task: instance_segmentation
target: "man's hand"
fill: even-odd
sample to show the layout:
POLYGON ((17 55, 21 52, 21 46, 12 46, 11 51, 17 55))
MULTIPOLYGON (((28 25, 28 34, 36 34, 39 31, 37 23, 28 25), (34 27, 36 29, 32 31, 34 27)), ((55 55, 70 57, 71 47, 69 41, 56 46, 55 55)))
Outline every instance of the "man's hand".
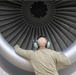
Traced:
POLYGON ((15 45, 14 48, 15 52, 17 53, 20 49, 19 45, 15 45))
POLYGON ((14 48, 18 48, 19 46, 20 45, 15 45, 14 48))

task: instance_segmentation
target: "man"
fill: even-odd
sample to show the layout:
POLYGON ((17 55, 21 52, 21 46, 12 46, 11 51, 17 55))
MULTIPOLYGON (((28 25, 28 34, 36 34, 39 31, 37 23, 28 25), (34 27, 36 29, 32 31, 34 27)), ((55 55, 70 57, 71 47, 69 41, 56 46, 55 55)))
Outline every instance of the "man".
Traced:
POLYGON ((53 50, 51 50, 47 48, 46 47, 47 41, 45 37, 40 37, 37 39, 38 47, 39 45, 38 50, 35 51, 31 50, 27 50, 21 49, 18 45, 14 46, 16 53, 18 54, 26 59, 30 60, 31 63, 34 69, 35 74, 38 75, 59 75, 57 69, 58 65, 60 64, 64 66, 66 66, 70 65, 70 62, 68 58, 61 53, 57 52, 53 50))

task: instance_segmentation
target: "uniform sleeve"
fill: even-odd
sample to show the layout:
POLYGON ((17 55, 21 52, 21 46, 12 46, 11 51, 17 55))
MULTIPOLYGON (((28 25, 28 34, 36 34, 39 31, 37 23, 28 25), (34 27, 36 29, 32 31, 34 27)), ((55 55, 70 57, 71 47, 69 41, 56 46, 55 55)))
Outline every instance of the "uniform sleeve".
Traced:
POLYGON ((64 67, 70 65, 71 63, 69 59, 69 58, 66 57, 63 53, 59 52, 57 52, 56 57, 57 63, 63 66, 64 67))
POLYGON ((29 59, 31 59, 32 54, 33 56, 34 51, 30 50, 26 50, 21 48, 17 45, 15 45, 14 48, 16 53, 24 58, 29 59))

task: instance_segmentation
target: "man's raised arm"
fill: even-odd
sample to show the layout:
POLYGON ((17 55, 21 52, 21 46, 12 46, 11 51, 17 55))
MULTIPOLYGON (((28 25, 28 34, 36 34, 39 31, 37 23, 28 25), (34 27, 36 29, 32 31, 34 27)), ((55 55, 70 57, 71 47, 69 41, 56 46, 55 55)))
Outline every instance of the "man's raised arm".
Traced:
POLYGON ((14 48, 16 53, 21 56, 28 59, 31 59, 32 54, 33 56, 34 51, 30 50, 26 50, 19 47, 19 45, 15 45, 14 48))
POLYGON ((56 58, 58 65, 61 65, 61 67, 65 67, 69 65, 71 65, 71 63, 70 59, 66 57, 63 53, 59 52, 56 52, 56 58))

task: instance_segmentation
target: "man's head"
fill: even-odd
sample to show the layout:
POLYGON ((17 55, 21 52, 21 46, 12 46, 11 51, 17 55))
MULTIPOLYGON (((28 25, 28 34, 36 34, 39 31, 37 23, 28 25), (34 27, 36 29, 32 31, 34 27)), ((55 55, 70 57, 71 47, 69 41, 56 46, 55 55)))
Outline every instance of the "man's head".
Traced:
POLYGON ((33 44, 36 49, 37 49, 41 48, 39 49, 46 48, 50 48, 50 43, 45 36, 40 36, 38 37, 36 42, 33 43, 35 44, 33 44))
POLYGON ((47 42, 46 38, 42 36, 37 39, 37 44, 38 42, 39 47, 45 47, 47 42))

